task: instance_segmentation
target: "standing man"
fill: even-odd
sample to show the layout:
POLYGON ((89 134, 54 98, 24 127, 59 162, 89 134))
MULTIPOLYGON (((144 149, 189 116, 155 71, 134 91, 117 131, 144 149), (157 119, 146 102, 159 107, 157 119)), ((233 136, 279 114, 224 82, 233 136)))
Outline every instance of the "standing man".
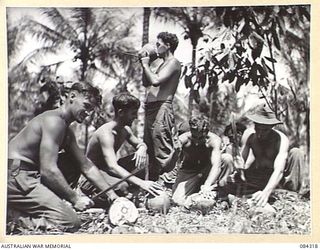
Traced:
POLYGON ((144 140, 148 147, 149 163, 149 178, 152 180, 157 180, 162 173, 171 171, 174 167, 176 154, 173 142, 173 139, 176 133, 172 102, 178 85, 181 72, 181 64, 174 56, 174 52, 178 45, 178 39, 176 35, 168 32, 160 32, 157 37, 157 50, 159 58, 163 59, 163 61, 155 72, 152 72, 149 64, 150 58, 147 52, 143 51, 140 52, 141 58, 141 63, 143 68, 144 80, 144 86, 147 87, 147 95, 145 108, 146 114, 144 140))
POLYGON ((277 119, 273 111, 268 106, 262 106, 257 109, 255 113, 247 116, 250 120, 254 122, 254 128, 248 128, 244 133, 242 137, 242 145, 241 156, 237 157, 235 161, 235 168, 244 169, 244 174, 245 178, 240 178, 239 174, 235 176, 235 179, 227 183, 228 184, 219 191, 222 197, 229 193, 236 195, 241 195, 252 194, 252 200, 258 206, 264 207, 267 203, 270 196, 273 191, 279 184, 286 189, 294 191, 298 191, 301 185, 301 176, 304 165, 304 156, 300 149, 292 148, 289 152, 289 142, 288 137, 281 132, 273 128, 275 125, 283 123, 277 119))
POLYGON ((220 148, 221 146, 221 140, 219 136, 209 131, 209 122, 207 118, 203 116, 192 116, 189 121, 190 131, 182 134, 179 137, 182 147, 182 154, 183 158, 181 167, 178 171, 177 178, 173 188, 173 201, 179 205, 184 205, 188 197, 192 194, 199 192, 200 190, 205 193, 209 192, 213 189, 212 185, 217 186, 223 185, 227 182, 227 177, 233 170, 232 156, 228 154, 221 154, 220 148))
MULTIPOLYGON (((93 133, 88 145, 87 154, 88 158, 99 168, 101 173, 104 177, 111 185, 128 176, 131 172, 137 168, 141 168, 140 172, 135 176, 130 177, 128 181, 155 196, 159 194, 158 191, 162 189, 160 184, 152 181, 144 180, 145 174, 142 168, 147 167, 148 163, 147 146, 134 135, 131 128, 132 123, 137 117, 137 112, 140 105, 139 99, 127 93, 123 93, 115 96, 112 101, 115 112, 115 119, 103 125, 93 133), (136 150, 135 154, 127 156, 118 160, 116 154, 125 141, 129 142, 136 150)), ((86 179, 81 185, 81 191, 88 195, 91 195, 97 192, 97 189, 89 182, 86 179)), ((119 196, 126 196, 129 192, 127 182, 123 182, 115 188, 115 190, 119 196)), ((97 205, 107 204, 102 197, 97 205)))
MULTIPOLYGON (((105 180, 95 165, 85 157, 78 145, 74 134, 69 127, 72 122, 76 121, 80 123, 94 110, 95 106, 100 104, 101 100, 99 90, 84 82, 74 83, 64 104, 58 108, 53 110, 47 111, 35 117, 9 142, 8 151, 8 181, 7 204, 8 211, 13 210, 23 213, 38 225, 40 219, 45 221, 44 225, 51 224, 55 224, 63 227, 66 229, 76 229, 80 227, 81 222, 74 210, 81 211, 85 210, 93 205, 93 201, 86 196, 82 196, 73 190, 81 173, 83 173, 94 185, 102 191, 110 186, 105 180), (70 202, 72 206, 68 205, 64 200, 70 202), (63 150, 64 154, 58 154, 63 150)), ((118 197, 112 190, 107 193, 110 202, 118 197)))

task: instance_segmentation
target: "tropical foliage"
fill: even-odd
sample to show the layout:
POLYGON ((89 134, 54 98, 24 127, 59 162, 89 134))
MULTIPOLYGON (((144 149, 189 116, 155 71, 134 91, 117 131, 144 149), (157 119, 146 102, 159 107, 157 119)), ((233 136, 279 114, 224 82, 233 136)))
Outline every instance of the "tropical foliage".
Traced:
MULTIPOLYGON (((15 27, 8 27, 13 31, 8 38, 8 53, 10 59, 25 45, 34 40, 37 46, 19 62, 13 65, 13 60, 9 60, 11 63, 9 71, 9 84, 10 103, 9 115, 18 114, 13 109, 29 110, 39 94, 40 87, 50 82, 56 82, 57 73, 67 64, 72 66, 73 70, 70 74, 69 81, 85 80, 104 88, 103 83, 109 79, 113 79, 118 82, 116 88, 120 91, 125 90, 127 85, 131 83, 136 84, 140 76, 134 65, 136 59, 130 55, 135 52, 136 42, 132 29, 135 21, 135 16, 128 16, 122 13, 120 9, 104 8, 95 9, 85 8, 66 8, 62 9, 52 8, 44 8, 41 12, 45 21, 37 17, 24 17, 15 27), (27 98, 18 98, 25 93, 31 99, 24 104, 18 103, 16 99, 25 102, 27 98), (56 57, 53 63, 48 63, 49 57, 56 57), (30 68, 35 65, 38 67, 35 73, 30 68), (28 93, 31 89, 35 92, 33 96, 28 93)), ((10 117, 11 126, 15 126, 14 121, 18 119, 10 117)))

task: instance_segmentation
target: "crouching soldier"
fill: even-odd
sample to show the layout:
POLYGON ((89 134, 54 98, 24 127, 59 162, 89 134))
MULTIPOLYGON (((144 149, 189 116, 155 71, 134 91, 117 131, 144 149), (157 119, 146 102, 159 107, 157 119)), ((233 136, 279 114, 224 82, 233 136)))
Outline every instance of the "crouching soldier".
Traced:
MULTIPOLYGON (((23 216, 35 225, 42 226, 39 221, 43 221, 43 226, 55 224, 60 226, 67 230, 80 228, 81 222, 75 211, 83 211, 95 204, 89 197, 81 195, 74 190, 81 172, 100 190, 104 190, 110 186, 100 173, 97 167, 83 154, 76 141, 75 135, 69 127, 72 122, 76 121, 80 123, 88 116, 101 101, 99 90, 84 82, 72 84, 70 92, 64 104, 59 108, 42 113, 34 118, 9 142, 8 153, 7 214, 18 214, 23 216), (63 157, 58 156, 63 149, 63 157)), ((106 195, 111 202, 118 197, 111 189, 106 195)))
POLYGON ((189 121, 190 131, 183 133, 179 137, 182 147, 182 161, 181 168, 179 169, 175 183, 173 187, 173 201, 180 205, 184 205, 187 199, 190 195, 201 191, 205 193, 213 190, 217 186, 223 185, 227 182, 227 177, 233 170, 232 156, 229 154, 221 154, 221 140, 219 136, 209 131, 209 123, 207 118, 203 116, 192 116, 189 121))

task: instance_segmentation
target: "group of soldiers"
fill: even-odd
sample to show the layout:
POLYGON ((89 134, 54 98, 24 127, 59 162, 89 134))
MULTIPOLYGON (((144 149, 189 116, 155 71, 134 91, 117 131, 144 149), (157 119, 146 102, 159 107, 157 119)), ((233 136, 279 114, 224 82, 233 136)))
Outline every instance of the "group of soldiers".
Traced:
POLYGON ((137 187, 155 196, 159 195, 163 188, 158 178, 174 170, 179 159, 181 163, 172 190, 172 202, 183 206, 190 195, 199 192, 205 193, 215 190, 219 199, 227 199, 228 194, 243 195, 250 194, 256 206, 265 206, 273 190, 279 186, 296 191, 301 187, 301 173, 306 166, 304 155, 300 149, 294 148, 289 151, 289 141, 286 135, 272 127, 281 123, 267 106, 263 106, 247 117, 253 122, 254 127, 245 128, 242 124, 235 124, 239 133, 230 135, 230 145, 222 150, 222 139, 217 135, 209 131, 209 120, 203 115, 193 115, 190 119, 188 128, 178 136, 173 111, 173 99, 178 85, 181 72, 181 63, 173 56, 178 44, 177 35, 163 31, 157 35, 157 54, 162 63, 155 69, 151 68, 149 51, 143 49, 139 52, 140 60, 143 70, 143 84, 147 89, 145 127, 143 141, 136 137, 133 132, 131 126, 137 115, 140 104, 140 100, 128 93, 122 93, 113 97, 115 116, 113 120, 104 124, 93 133, 89 141, 86 153, 78 146, 75 136, 69 125, 75 121, 81 123, 90 115, 101 102, 99 90, 88 83, 78 82, 72 85, 68 95, 61 106, 55 109, 46 111, 36 116, 8 143, 7 218, 26 218, 36 224, 57 225, 67 230, 77 230, 82 223, 75 211, 83 211, 93 206, 107 207, 120 196, 129 198, 132 187, 137 187), (134 154, 118 159, 116 154, 126 140, 135 150, 134 154), (104 190, 108 190, 94 202, 90 197, 104 190), (239 147, 237 156, 231 153, 235 146, 239 147), (238 145, 231 143, 235 138, 239 141, 238 145), (136 169, 141 170, 130 176, 136 169))

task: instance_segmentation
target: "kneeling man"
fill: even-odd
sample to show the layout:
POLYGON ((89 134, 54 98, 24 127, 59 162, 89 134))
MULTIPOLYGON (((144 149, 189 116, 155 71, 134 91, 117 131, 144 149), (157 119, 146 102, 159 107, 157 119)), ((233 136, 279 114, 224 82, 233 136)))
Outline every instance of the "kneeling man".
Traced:
MULTIPOLYGON (((73 121, 82 122, 94 109, 96 105, 100 104, 101 98, 99 90, 84 82, 79 82, 72 85, 70 92, 64 104, 59 108, 42 113, 34 118, 9 142, 8 151, 8 176, 7 209, 8 215, 16 215, 11 219, 28 221, 28 225, 45 227, 51 224, 60 226, 67 230, 80 228, 81 222, 75 210, 82 211, 92 206, 94 202, 86 196, 81 195, 74 190, 81 173, 85 175, 99 190, 104 190, 110 187, 97 168, 91 161, 87 159, 78 145, 74 134, 69 127, 73 121), (64 202, 68 201, 71 205, 64 202)), ((106 194, 110 202, 118 197, 112 190, 106 194)))
MULTIPOLYGON (((88 158, 99 168, 101 173, 109 183, 114 184, 120 180, 126 178, 131 172, 137 168, 146 168, 148 164, 147 146, 133 134, 131 127, 132 123, 137 117, 137 112, 141 102, 135 97, 127 93, 123 93, 113 97, 113 104, 115 112, 115 119, 103 125, 93 133, 88 145, 87 154, 88 158), (118 160, 116 154, 125 141, 129 142, 136 150, 135 154, 127 156, 118 160)), ((153 181, 144 180, 145 171, 141 169, 136 176, 132 176, 127 180, 131 183, 156 196, 162 188, 161 185, 153 181)), ((86 180, 81 183, 81 191, 86 194, 89 195, 96 193, 96 188, 86 180)), ((123 182, 114 188, 118 195, 122 196, 126 196, 129 191, 127 182, 123 182)), ((104 202, 102 197, 99 203, 102 207, 105 202, 104 202)))
POLYGON ((227 176, 233 171, 232 156, 229 154, 221 154, 221 140, 219 136, 209 131, 209 123, 207 118, 203 116, 194 116, 189 119, 190 131, 183 133, 179 137, 182 147, 182 165, 178 172, 176 181, 173 187, 173 201, 179 205, 184 205, 188 197, 192 194, 200 191, 204 192, 208 192, 212 190, 214 186, 224 185, 227 180, 227 176))
POLYGON ((243 170, 245 178, 241 178, 240 175, 236 175, 234 179, 229 181, 226 186, 220 189, 220 196, 223 197, 230 193, 236 195, 252 195, 252 201, 258 206, 264 207, 267 203, 270 196, 276 187, 280 186, 286 189, 294 191, 298 191, 301 186, 302 180, 302 173, 304 165, 304 156, 301 150, 297 148, 292 148, 289 152, 289 140, 287 136, 278 130, 273 128, 275 125, 283 123, 277 119, 273 111, 268 106, 260 106, 255 113, 247 116, 250 120, 254 122, 254 128, 248 128, 244 133, 242 137, 242 144, 241 155, 235 159, 235 167, 243 170))

